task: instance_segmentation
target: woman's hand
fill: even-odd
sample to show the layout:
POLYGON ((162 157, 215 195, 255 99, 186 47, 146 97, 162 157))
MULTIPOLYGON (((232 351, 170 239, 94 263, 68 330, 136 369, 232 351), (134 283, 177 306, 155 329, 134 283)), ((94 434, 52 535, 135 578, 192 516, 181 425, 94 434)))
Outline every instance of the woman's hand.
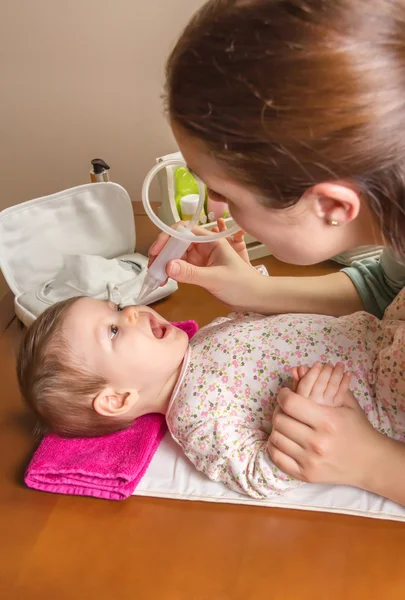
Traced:
MULTIPOLYGON (((306 482, 353 485, 362 488, 370 489, 369 478, 379 460, 379 454, 386 438, 373 429, 355 398, 348 389, 349 380, 339 365, 334 368, 317 364, 310 370, 303 368, 306 372, 298 384, 295 392, 286 388, 281 390, 278 396, 278 406, 274 414, 273 429, 269 439, 268 448, 273 462, 286 473, 306 482)), ((299 373, 293 370, 292 374, 295 381, 299 378, 299 373)))
MULTIPOLYGON (((231 236, 226 238, 228 242, 235 251, 246 263, 250 265, 250 259, 248 254, 247 247, 245 241, 245 230, 238 230, 235 234, 231 236)), ((217 222, 217 226, 212 229, 212 232, 222 232, 227 230, 227 226, 225 221, 223 218, 219 218, 217 222)))
POLYGON ((319 404, 323 404, 331 406, 344 406, 347 395, 351 394, 349 389, 350 381, 352 376, 350 372, 345 373, 344 364, 339 362, 334 366, 317 362, 310 368, 306 365, 291 368, 291 373, 294 384, 293 391, 302 396, 312 400, 319 404))
MULTIPOLYGON (((197 285, 204 288, 220 300, 236 310, 256 310, 253 303, 256 295, 258 295, 265 278, 250 266, 250 261, 246 262, 244 258, 244 251, 241 247, 241 240, 237 238, 238 251, 234 249, 235 239, 230 243, 225 239, 207 243, 197 243, 190 246, 181 260, 174 260, 169 263, 166 270, 169 277, 179 282, 197 285)), ((151 247, 149 253, 149 266, 153 262, 168 240, 169 235, 162 233, 151 247)), ((200 228, 193 229, 201 235, 208 235, 207 230, 200 228)), ((245 248, 243 239, 242 243, 245 248)))

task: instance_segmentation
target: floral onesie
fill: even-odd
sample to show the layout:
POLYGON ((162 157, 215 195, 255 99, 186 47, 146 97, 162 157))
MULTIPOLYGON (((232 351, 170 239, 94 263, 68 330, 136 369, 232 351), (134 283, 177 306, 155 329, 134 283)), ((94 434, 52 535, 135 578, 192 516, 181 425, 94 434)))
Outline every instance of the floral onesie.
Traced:
POLYGON ((290 367, 302 364, 312 365, 317 361, 336 363, 341 361, 353 374, 351 389, 373 426, 382 432, 401 441, 405 441, 405 301, 405 292, 401 292, 386 312, 382 321, 364 311, 340 318, 316 315, 288 315, 267 317, 255 314, 233 314, 226 318, 219 318, 200 330, 191 341, 189 350, 167 414, 167 421, 171 434, 194 465, 211 479, 222 482, 235 491, 257 498, 263 498, 287 492, 302 483, 284 473, 273 464, 266 449, 278 391, 290 383, 290 367))

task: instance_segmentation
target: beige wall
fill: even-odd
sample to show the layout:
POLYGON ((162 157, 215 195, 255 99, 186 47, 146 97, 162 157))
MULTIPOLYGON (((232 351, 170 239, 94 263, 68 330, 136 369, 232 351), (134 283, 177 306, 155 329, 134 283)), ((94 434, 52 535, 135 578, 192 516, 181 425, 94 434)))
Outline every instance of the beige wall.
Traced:
MULTIPOLYGON (((100 156, 111 164, 111 178, 124 186, 134 200, 139 198, 141 182, 156 156, 175 150, 175 145, 162 111, 161 98, 165 58, 181 29, 204 0, 68 0, 13 0, 1 14, 2 33, 0 41, 1 81, 0 120, 0 178, 1 183, 0 210, 14 204, 89 181, 89 160, 100 156)), ((5 287, 0 278, 0 298, 5 287)))

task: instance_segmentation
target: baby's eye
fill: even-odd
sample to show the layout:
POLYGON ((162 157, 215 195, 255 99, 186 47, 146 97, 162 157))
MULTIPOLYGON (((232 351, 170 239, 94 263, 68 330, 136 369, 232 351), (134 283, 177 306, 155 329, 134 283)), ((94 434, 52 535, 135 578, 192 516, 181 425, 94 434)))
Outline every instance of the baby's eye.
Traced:
POLYGON ((116 309, 118 312, 123 310, 123 308, 121 304, 116 304, 116 309))
POLYGON ((112 340, 117 336, 119 329, 116 325, 111 325, 110 328, 110 339, 112 340))

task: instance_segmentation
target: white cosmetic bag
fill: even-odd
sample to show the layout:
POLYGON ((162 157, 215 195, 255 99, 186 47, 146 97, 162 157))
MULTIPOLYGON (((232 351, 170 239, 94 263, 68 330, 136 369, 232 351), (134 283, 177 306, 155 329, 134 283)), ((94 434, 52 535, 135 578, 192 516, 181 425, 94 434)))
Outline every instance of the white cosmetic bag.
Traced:
MULTIPOLYGON (((7 208, 0 213, 0 268, 15 297, 15 313, 27 327, 49 306, 58 300, 79 295, 89 295, 100 298, 107 298, 106 281, 115 285, 124 304, 135 304, 147 269, 147 257, 135 252, 136 238, 132 204, 128 194, 119 184, 108 182, 83 185, 7 208)), ((151 294, 149 301, 154 302, 174 292, 178 285, 170 279, 167 284, 151 294)))

